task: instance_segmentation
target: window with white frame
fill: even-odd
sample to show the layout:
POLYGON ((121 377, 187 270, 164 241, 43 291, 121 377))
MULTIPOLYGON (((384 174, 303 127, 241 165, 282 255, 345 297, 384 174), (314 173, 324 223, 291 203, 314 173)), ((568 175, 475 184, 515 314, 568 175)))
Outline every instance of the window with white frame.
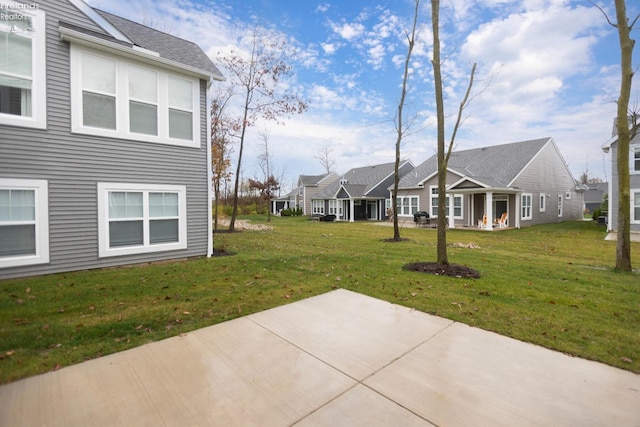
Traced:
POLYGON ((334 215, 338 215, 338 201, 334 199, 332 199, 328 201, 328 213, 334 215))
POLYGON ((631 154, 630 159, 630 170, 632 174, 640 174, 640 145, 635 145, 630 147, 631 154))
POLYGON ((546 195, 543 193, 542 192, 539 196, 539 211, 541 212, 545 212, 546 210, 546 195))
POLYGON ((312 200, 312 214, 323 215, 324 215, 324 206, 325 208, 324 200, 312 200))
POLYGON ((640 223, 640 189, 631 189, 631 221, 634 223, 640 223))
POLYGON ((0 179, 0 268, 49 263, 48 201, 48 184, 45 180, 0 179))
POLYGON ((72 131, 78 133, 192 147, 200 148, 199 79, 176 75, 165 70, 71 44, 72 131))
POLYGON ((527 193, 525 193, 521 195, 521 218, 524 220, 531 220, 532 218, 532 195, 527 193))
MULTIPOLYGON (((463 213, 463 196, 459 194, 447 194, 445 201, 445 209, 448 216, 450 201, 453 197, 453 202, 454 218, 462 219, 463 213)), ((438 192, 438 188, 434 186, 430 187, 431 199, 431 217, 436 218, 438 217, 438 209, 439 203, 438 192)))
POLYGON ((399 216, 412 216, 418 211, 419 201, 419 196, 397 196, 396 200, 397 206, 397 211, 399 216))
POLYGON ((563 215, 563 197, 562 195, 558 195, 558 217, 562 217, 563 215))
POLYGON ((182 249, 187 249, 186 187, 171 185, 152 185, 109 183, 98 183, 99 255, 103 257, 182 249))
POLYGON ((25 4, 7 1, 0 4, 0 124, 39 128, 46 128, 46 43, 45 12, 36 8, 25 7, 25 4))

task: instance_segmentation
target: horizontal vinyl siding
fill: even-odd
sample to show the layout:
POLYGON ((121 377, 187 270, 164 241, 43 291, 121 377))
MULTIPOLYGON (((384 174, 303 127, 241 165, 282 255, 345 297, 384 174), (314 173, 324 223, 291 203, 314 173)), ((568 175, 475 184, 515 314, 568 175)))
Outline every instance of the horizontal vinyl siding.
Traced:
POLYGON ((582 195, 575 191, 576 183, 552 143, 547 143, 533 160, 523 171, 511 186, 521 189, 523 193, 532 194, 532 220, 519 220, 522 227, 539 224, 582 219, 582 195), (545 211, 540 213, 540 194, 547 194, 545 211), (563 197, 563 217, 558 217, 558 195, 563 197), (567 200, 565 196, 566 191, 571 191, 571 199, 567 200))
MULTIPOLYGON (((49 238, 50 260, 48 264, 0 269, 0 278, 14 277, 120 265, 126 264, 206 255, 208 239, 208 181, 207 177, 206 126, 201 126, 201 147, 196 149, 168 145, 70 134, 69 43, 60 41, 57 29, 59 19, 79 25, 96 27, 71 5, 64 1, 40 3, 40 8, 47 12, 47 130, 32 130, 24 128, 0 126, 0 178, 44 179, 48 181, 49 201, 49 238), (117 257, 98 258, 97 182, 182 185, 187 187, 187 221, 188 249, 117 257)), ((201 81, 200 115, 202 120, 206 121, 206 82, 201 81)))

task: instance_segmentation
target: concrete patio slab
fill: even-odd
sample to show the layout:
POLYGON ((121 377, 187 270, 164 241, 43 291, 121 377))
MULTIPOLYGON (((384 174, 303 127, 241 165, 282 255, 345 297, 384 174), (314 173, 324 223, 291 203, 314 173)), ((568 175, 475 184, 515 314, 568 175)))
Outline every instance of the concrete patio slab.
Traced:
POLYGON ((262 326, 355 379, 361 380, 370 375, 453 324, 453 321, 437 317, 355 293, 341 290, 339 299, 334 292, 307 299, 304 304, 291 304, 252 315, 249 317, 262 326))
POLYGON ((339 290, 186 334, 13 383, 0 386, 0 426, 312 426, 428 426, 537 425, 640 426, 640 375, 576 358, 344 290, 339 290))

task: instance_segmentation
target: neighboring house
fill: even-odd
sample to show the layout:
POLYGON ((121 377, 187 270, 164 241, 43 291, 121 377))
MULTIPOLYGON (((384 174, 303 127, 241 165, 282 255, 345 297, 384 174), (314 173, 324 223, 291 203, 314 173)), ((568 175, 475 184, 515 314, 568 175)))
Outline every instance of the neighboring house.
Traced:
POLYGON ((277 213, 284 209, 302 209, 303 215, 312 216, 312 198, 318 193, 340 178, 335 172, 332 172, 319 175, 300 175, 295 188, 283 198, 272 199, 272 213, 277 213))
MULTIPOLYGON (((633 137, 630 142, 629 147, 630 194, 631 223, 630 228, 632 232, 640 232, 640 126, 638 126, 633 137)), ((617 211, 618 201, 618 173, 617 168, 618 140, 617 133, 614 126, 614 135, 602 148, 604 152, 611 153, 611 164, 612 178, 609 183, 608 194, 608 210, 609 214, 608 227, 608 231, 617 231, 618 221, 617 211)))
POLYGON ((587 188, 584 194, 584 207, 583 212, 588 214, 592 214, 595 210, 601 208, 602 203, 605 199, 605 195, 609 193, 608 192, 609 183, 603 182, 599 183, 591 183, 585 184, 587 188))
MULTIPOLYGON (((517 228, 536 224, 581 219, 583 206, 582 187, 578 186, 552 138, 544 138, 534 140, 452 152, 448 163, 447 178, 447 207, 449 227, 482 227, 490 230, 498 226, 496 221, 507 213, 507 226, 517 228), (486 214, 487 222, 482 223, 486 214)), ((437 159, 434 155, 401 179, 397 196, 399 217, 412 217, 416 211, 427 211, 433 219, 438 217, 437 159)))
MULTIPOLYGON (((338 220, 344 220, 352 222, 356 220, 380 220, 386 218, 386 209, 390 204, 388 187, 393 183, 395 163, 382 164, 351 169, 337 180, 311 198, 313 216, 328 215, 336 215, 338 220)), ((414 167, 410 161, 402 161, 399 166, 399 173, 400 177, 410 172, 414 167)))
POLYGON ((210 153, 207 120, 207 89, 212 80, 223 80, 221 73, 196 44, 92 8, 80 0, 63 0, 23 3, 3 0, 0 20, 0 196, 0 278, 34 275, 211 254, 210 153))

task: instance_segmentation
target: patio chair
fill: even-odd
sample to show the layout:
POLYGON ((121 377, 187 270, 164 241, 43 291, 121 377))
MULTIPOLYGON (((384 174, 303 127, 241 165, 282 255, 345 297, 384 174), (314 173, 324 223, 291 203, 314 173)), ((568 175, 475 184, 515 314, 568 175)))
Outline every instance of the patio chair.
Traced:
POLYGON ((485 214, 483 214, 482 220, 478 220, 478 228, 486 228, 487 224, 487 215, 485 214))
POLYGON ((507 212, 504 212, 498 220, 499 229, 500 228, 506 228, 507 224, 508 214, 507 212))

